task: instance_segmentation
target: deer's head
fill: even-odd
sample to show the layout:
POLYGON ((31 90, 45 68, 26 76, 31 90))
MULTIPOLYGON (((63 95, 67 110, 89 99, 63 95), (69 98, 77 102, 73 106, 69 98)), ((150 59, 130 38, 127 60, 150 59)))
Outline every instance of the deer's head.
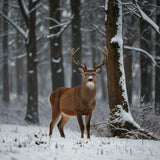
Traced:
POLYGON ((102 70, 101 65, 102 67, 105 63, 106 65, 108 55, 108 51, 106 47, 104 47, 105 50, 103 51, 100 47, 99 49, 104 55, 104 59, 101 64, 100 64, 96 66, 96 62, 94 60, 94 64, 92 69, 87 69, 87 67, 85 63, 84 62, 82 66, 79 62, 80 61, 76 61, 74 58, 75 54, 78 52, 79 48, 75 50, 74 51, 74 47, 71 52, 72 57, 72 61, 79 67, 78 69, 81 74, 83 75, 85 84, 87 84, 87 86, 92 87, 96 82, 96 78, 97 74, 101 73, 102 70))

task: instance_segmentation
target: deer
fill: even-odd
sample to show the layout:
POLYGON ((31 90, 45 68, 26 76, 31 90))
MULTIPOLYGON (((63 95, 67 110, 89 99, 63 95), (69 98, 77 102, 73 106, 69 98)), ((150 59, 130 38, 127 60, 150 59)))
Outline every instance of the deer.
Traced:
POLYGON ((102 63, 96 66, 96 62, 94 60, 94 65, 92 69, 87 69, 87 67, 85 63, 84 62, 81 66, 80 62, 75 60, 74 58, 79 49, 74 50, 74 47, 71 51, 72 60, 74 64, 78 66, 78 71, 82 74, 83 78, 83 82, 82 85, 77 86, 73 88, 71 88, 61 87, 52 92, 49 97, 49 101, 52 109, 52 120, 50 123, 50 129, 49 134, 50 138, 52 136, 52 132, 55 124, 58 120, 61 114, 61 118, 57 126, 58 126, 59 132, 61 136, 65 138, 65 135, 63 129, 65 125, 69 120, 71 116, 77 116, 77 118, 79 125, 81 133, 81 138, 84 138, 84 133, 83 114, 85 117, 85 126, 86 130, 87 138, 90 139, 90 122, 92 114, 93 109, 94 109, 96 104, 96 100, 95 100, 97 88, 96 81, 96 77, 100 72, 101 74, 102 68, 101 68, 105 63, 106 65, 108 55, 108 51, 106 47, 105 46, 103 51, 100 47, 99 50, 103 53, 104 57, 102 63))

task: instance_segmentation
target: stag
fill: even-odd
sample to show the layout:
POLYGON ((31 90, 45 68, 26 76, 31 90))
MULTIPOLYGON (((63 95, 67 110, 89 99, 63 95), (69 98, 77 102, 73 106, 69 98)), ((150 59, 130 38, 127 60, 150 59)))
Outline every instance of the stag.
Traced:
POLYGON ((75 50, 73 48, 71 52, 72 60, 76 66, 80 67, 78 69, 81 74, 82 74, 83 78, 83 84, 79 86, 77 86, 73 88, 67 88, 63 87, 59 88, 52 92, 50 96, 49 97, 49 101, 51 105, 52 111, 52 120, 50 124, 50 129, 49 136, 51 136, 55 124, 61 115, 61 119, 58 124, 58 127, 61 137, 65 137, 65 135, 63 129, 66 123, 67 123, 71 116, 77 116, 77 119, 80 127, 81 133, 81 138, 85 137, 84 136, 84 126, 82 116, 85 115, 85 124, 87 136, 87 138, 90 138, 90 122, 92 114, 93 109, 95 108, 96 102, 95 100, 97 87, 96 84, 96 75, 100 73, 102 69, 103 68, 100 67, 107 63, 108 51, 106 47, 105 46, 103 51, 100 47, 99 49, 104 55, 104 59, 101 64, 100 64, 96 66, 96 63, 94 61, 94 65, 93 69, 87 69, 87 67, 85 63, 84 62, 82 66, 78 60, 77 62, 74 58, 79 49, 75 50))

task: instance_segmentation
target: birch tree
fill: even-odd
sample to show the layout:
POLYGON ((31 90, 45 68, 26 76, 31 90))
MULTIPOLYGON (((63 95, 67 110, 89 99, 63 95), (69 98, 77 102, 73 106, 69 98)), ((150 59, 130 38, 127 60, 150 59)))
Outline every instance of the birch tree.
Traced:
POLYGON ((106 31, 107 45, 109 53, 107 65, 108 90, 109 101, 110 115, 110 126, 111 134, 114 136, 122 137, 126 137, 130 136, 136 138, 140 138, 153 139, 155 138, 143 130, 141 128, 133 119, 131 114, 130 111, 127 94, 126 89, 125 75, 124 71, 123 56, 123 49, 122 28, 122 4, 121 0, 106 0, 106 20, 107 18, 106 25, 106 31))

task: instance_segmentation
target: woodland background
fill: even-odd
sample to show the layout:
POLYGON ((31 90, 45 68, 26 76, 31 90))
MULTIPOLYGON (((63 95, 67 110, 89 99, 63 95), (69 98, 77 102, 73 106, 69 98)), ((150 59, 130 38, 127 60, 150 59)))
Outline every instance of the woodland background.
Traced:
MULTIPOLYGON (((49 94, 55 89, 61 86, 71 87, 81 84, 81 77, 72 64, 70 52, 72 48, 76 48, 80 47, 79 57, 77 57, 81 62, 85 61, 91 68, 94 58, 99 64, 103 58, 99 52, 98 47, 106 46, 105 17, 104 0, 95 1, 83 0, 70 0, 62 1, 64 0, 51 1, 53 0, 33 1, 14 0, 10 1, 4 0, 0 2, 0 123, 12 123, 17 124, 34 123, 39 123, 42 125, 49 125, 51 118, 51 110, 48 101, 49 94), (30 79, 34 79, 36 84, 27 89, 27 84, 29 84, 29 75, 34 75, 30 79), (27 11, 24 6, 28 6, 35 15, 31 16, 27 19, 27 11), (29 106, 34 106, 34 112, 33 119, 28 116, 30 111, 29 106), (4 19, 4 15, 14 22, 15 26, 4 19), (30 65, 26 59, 32 58, 30 65), (27 45, 35 47, 29 47, 26 51, 27 45), (20 32, 20 27, 25 32, 20 32), (29 33, 34 30, 36 33, 29 33), (31 65, 31 69, 26 67, 31 65)), ((126 84, 131 112, 134 118, 142 127, 151 131, 156 134, 160 133, 159 127, 160 119, 160 68, 158 67, 160 60, 160 37, 149 25, 135 16, 133 8, 127 4, 133 1, 124 1, 123 2, 123 32, 124 54, 124 59, 126 79, 126 84), (157 63, 153 63, 146 52, 151 56, 157 63), (145 50, 145 52, 136 52, 136 48, 145 50), (127 48, 126 46, 132 47, 132 50, 127 48)), ((97 134, 103 136, 108 134, 107 129, 102 131, 100 126, 97 130, 97 124, 106 125, 109 113, 107 91, 107 82, 106 67, 103 67, 103 71, 97 78, 97 105, 93 115, 92 124, 93 131, 97 134)), ((160 0, 144 0, 137 2, 141 8, 155 23, 160 26, 160 0)), ((69 126, 73 129, 77 128, 73 120, 69 126)))

